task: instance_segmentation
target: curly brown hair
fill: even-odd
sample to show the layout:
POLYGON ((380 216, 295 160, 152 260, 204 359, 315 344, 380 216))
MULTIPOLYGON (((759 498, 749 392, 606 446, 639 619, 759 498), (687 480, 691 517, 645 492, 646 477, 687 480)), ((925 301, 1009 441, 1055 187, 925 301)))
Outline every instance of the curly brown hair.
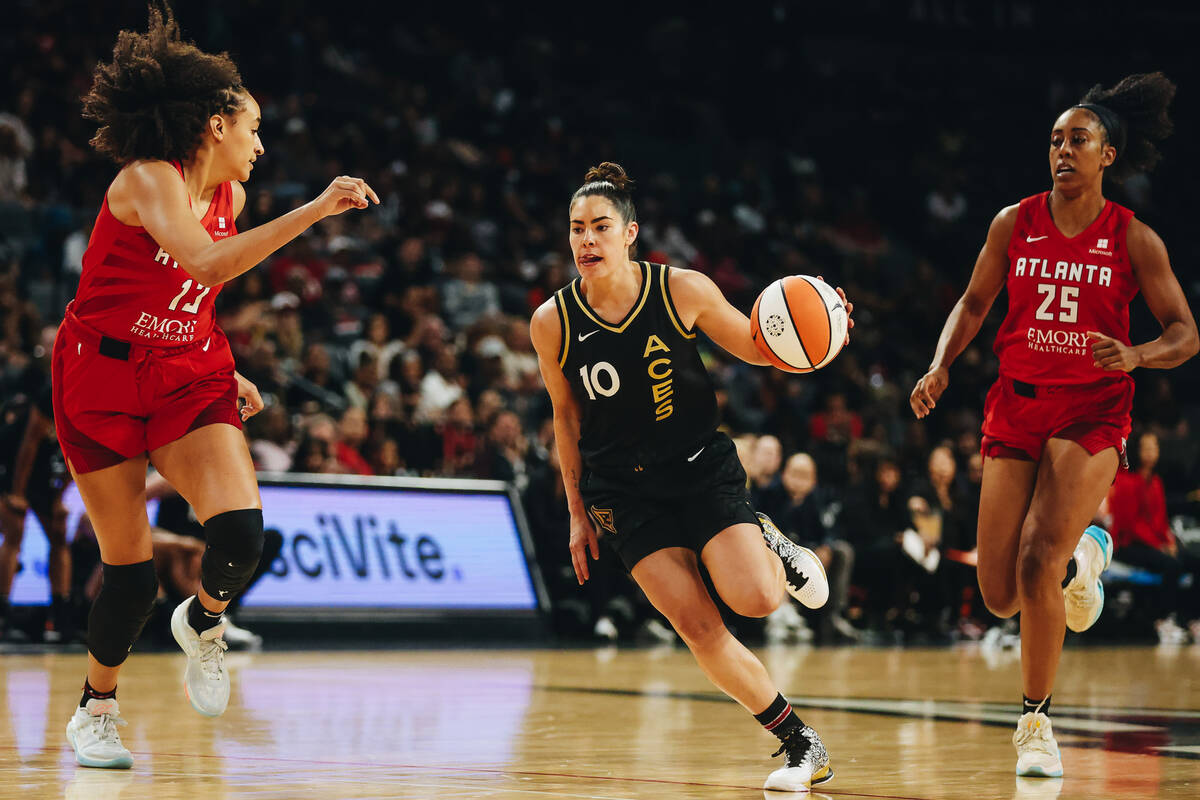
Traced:
POLYGON ((179 27, 169 6, 159 8, 152 4, 149 9, 149 22, 145 34, 122 29, 118 35, 111 62, 96 65, 92 88, 83 98, 83 116, 100 124, 89 144, 121 165, 138 159, 185 160, 200 143, 207 121, 214 114, 233 114, 242 107, 244 88, 237 68, 227 53, 210 54, 181 39, 179 27))
POLYGON ((1096 104, 1106 107, 1116 114, 1125 128, 1125 142, 1107 142, 1118 147, 1117 160, 1106 171, 1106 176, 1119 183, 1135 174, 1152 170, 1161 158, 1156 144, 1172 134, 1173 125, 1167 113, 1177 87, 1161 72, 1128 75, 1111 88, 1105 89, 1100 83, 1093 86, 1080 101, 1084 104, 1096 104))

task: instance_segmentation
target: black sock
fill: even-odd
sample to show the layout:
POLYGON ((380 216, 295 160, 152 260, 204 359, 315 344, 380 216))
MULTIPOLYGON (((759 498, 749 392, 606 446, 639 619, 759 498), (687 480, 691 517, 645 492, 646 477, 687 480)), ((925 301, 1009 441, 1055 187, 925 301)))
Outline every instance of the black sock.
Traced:
POLYGON ((780 693, 767 709, 760 713, 754 715, 756 720, 769 732, 777 736, 780 740, 784 740, 790 732, 804 727, 803 721, 798 717, 785 697, 780 693))
POLYGON ((1023 695, 1023 708, 1022 713, 1033 713, 1038 712, 1049 715, 1052 695, 1047 695, 1044 700, 1032 699, 1023 695))
POLYGON ((213 613, 204 608, 198 597, 194 597, 188 609, 188 624, 198 633, 202 633, 216 626, 220 621, 223 612, 213 613))
POLYGON ((1076 575, 1078 569, 1076 561, 1073 556, 1069 561, 1067 566, 1066 575, 1062 583, 1062 587, 1065 588, 1076 575))
POLYGON ((91 687, 86 678, 80 703, 80 707, 86 707, 87 702, 91 699, 114 699, 116 694, 116 687, 107 692, 101 692, 91 687))

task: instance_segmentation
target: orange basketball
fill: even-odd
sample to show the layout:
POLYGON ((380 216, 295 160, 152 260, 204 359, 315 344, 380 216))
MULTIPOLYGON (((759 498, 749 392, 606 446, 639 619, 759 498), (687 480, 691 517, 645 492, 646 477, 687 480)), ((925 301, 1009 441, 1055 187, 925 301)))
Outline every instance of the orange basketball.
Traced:
POLYGON ((750 316, 752 337, 760 353, 779 369, 789 372, 804 373, 819 369, 833 360, 844 344, 848 326, 848 317, 842 299, 830 285, 813 276, 797 275, 782 278, 773 282, 757 298, 750 316))

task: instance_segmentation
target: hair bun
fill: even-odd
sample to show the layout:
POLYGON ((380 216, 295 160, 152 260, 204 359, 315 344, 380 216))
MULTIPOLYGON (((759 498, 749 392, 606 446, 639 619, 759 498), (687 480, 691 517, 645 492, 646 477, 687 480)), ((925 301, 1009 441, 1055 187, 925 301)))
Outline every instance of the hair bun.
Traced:
POLYGON ((597 166, 591 167, 585 175, 584 183, 605 182, 613 184, 618 191, 629 192, 635 183, 618 163, 606 161, 597 166))

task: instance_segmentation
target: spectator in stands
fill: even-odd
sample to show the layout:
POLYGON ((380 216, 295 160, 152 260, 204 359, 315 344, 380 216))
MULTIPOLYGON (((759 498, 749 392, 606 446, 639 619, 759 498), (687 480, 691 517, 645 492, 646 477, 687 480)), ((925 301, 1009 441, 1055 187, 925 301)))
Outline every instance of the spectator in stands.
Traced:
POLYGON ((264 471, 286 472, 291 469, 294 444, 292 439, 291 422, 288 412, 280 403, 274 403, 266 407, 264 411, 247 421, 246 430, 249 440, 249 447, 257 470, 264 471))
POLYGON ((858 633, 845 618, 851 575, 854 563, 854 547, 837 535, 837 518, 841 510, 841 501, 830 490, 818 485, 817 465, 807 453, 795 453, 787 461, 781 474, 782 502, 777 505, 769 504, 761 508, 789 538, 813 550, 821 560, 829 579, 830 593, 828 602, 818 613, 818 641, 830 642, 837 636, 851 640, 858 639, 858 633))
POLYGON ((751 500, 757 510, 779 506, 783 501, 784 492, 780 479, 783 452, 780 440, 773 435, 765 434, 754 440, 750 460, 751 466, 747 471, 751 500))
POLYGON ((344 472, 363 475, 374 474, 370 465, 363 456, 361 448, 366 441, 369 433, 366 411, 361 407, 352 405, 343 412, 339 422, 336 441, 334 445, 335 458, 344 472))
POLYGON ((442 291, 444 317, 448 324, 455 329, 467 329, 486 316, 500 312, 500 306, 497 285, 483 281, 484 263, 476 253, 470 252, 463 255, 455 264, 456 277, 446 283, 442 291))
MULTIPOLYGON (((1172 643, 1186 642, 1187 634, 1177 619, 1195 619, 1200 611, 1196 599, 1197 589, 1195 582, 1200 576, 1200 560, 1179 544, 1170 526, 1162 481, 1156 470, 1160 454, 1158 437, 1153 432, 1143 432, 1137 441, 1136 458, 1132 459, 1134 468, 1128 471, 1119 471, 1107 498, 1108 511, 1111 516, 1110 530, 1116 547, 1114 557, 1124 563, 1147 570, 1161 576, 1162 582, 1155 607, 1156 629, 1161 642, 1172 643), (1180 579, 1186 575, 1192 575, 1192 588, 1185 594, 1180 591, 1180 579)), ((1193 628, 1200 633, 1200 625, 1193 623, 1193 628)))

